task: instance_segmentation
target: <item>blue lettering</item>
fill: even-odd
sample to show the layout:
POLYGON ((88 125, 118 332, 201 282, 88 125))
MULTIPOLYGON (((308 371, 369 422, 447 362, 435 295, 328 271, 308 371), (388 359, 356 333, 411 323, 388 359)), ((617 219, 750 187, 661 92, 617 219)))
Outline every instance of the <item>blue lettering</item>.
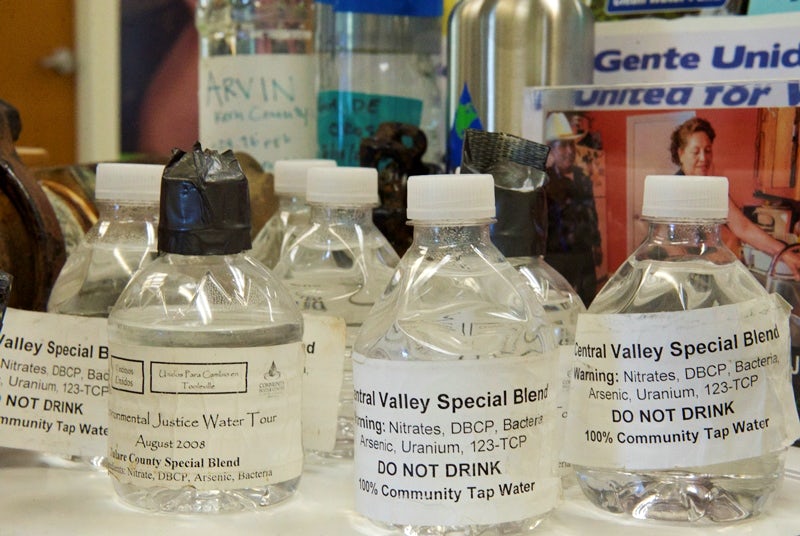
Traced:
POLYGON ((609 50, 599 53, 595 58, 595 70, 602 72, 613 72, 619 70, 620 64, 619 55, 620 57, 620 50, 609 50))
POLYGON ((724 69, 732 69, 740 67, 743 63, 746 49, 744 46, 739 46, 735 47, 733 55, 729 61, 725 59, 725 46, 716 46, 712 56, 712 64, 715 68, 724 69))
POLYGON ((688 104, 691 98, 693 89, 690 87, 677 87, 669 90, 666 96, 666 104, 671 105, 680 105, 684 106, 688 104))
POLYGON ((743 45, 737 45, 732 52, 726 50, 725 46, 718 46, 714 48, 712 58, 712 66, 721 69, 734 69, 738 68, 753 69, 763 69, 785 67, 800 67, 800 42, 797 48, 792 48, 782 51, 780 43, 773 43, 771 50, 749 50, 743 45))
POLYGON ((293 76, 288 76, 288 87, 284 86, 276 79, 267 80, 263 78, 261 80, 261 88, 263 102, 278 101, 282 95, 287 100, 290 102, 295 102, 296 96, 294 87, 293 76))
POLYGON ((700 59, 700 55, 693 52, 689 52, 684 55, 681 59, 681 66, 685 69, 696 69, 699 67, 700 59))
POLYGON ((790 82, 787 86, 788 98, 788 102, 789 106, 796 106, 800 105, 800 85, 796 82, 790 82))
POLYGON ((781 62, 784 67, 796 67, 800 66, 800 43, 797 48, 790 49, 784 52, 781 58, 781 62))
POLYGON ((718 97, 725 106, 739 106, 744 105, 752 107, 757 105, 761 97, 769 94, 772 91, 770 86, 748 88, 747 86, 735 85, 731 86, 719 85, 714 86, 708 86, 705 88, 706 96, 704 103, 706 106, 715 105, 718 97))
POLYGON ((679 106, 689 104, 692 94, 692 87, 685 87, 659 88, 636 88, 610 89, 577 90, 574 96, 574 104, 579 107, 592 106, 610 106, 629 105, 638 106, 642 105, 651 106, 662 105, 679 106))
POLYGON ((663 88, 651 88, 645 91, 644 100, 645 104, 650 105, 655 105, 660 104, 664 97, 665 92, 663 88))
POLYGON ((632 54, 622 57, 620 50, 614 49, 603 51, 595 56, 595 69, 601 72, 610 72, 622 70, 627 71, 643 71, 664 69, 669 70, 685 69, 689 70, 698 68, 700 60, 699 54, 692 52, 681 54, 675 47, 671 47, 662 53, 650 53, 639 55, 632 54))

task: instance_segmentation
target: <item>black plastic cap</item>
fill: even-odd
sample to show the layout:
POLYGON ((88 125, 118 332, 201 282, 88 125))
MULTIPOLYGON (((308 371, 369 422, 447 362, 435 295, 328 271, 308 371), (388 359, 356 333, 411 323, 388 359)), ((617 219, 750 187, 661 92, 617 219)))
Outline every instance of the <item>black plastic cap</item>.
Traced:
POLYGON ((158 249, 162 252, 186 255, 218 255, 235 254, 251 248, 251 219, 249 193, 247 179, 232 151, 222 153, 202 148, 198 141, 189 153, 176 149, 162 176, 158 233, 158 249))

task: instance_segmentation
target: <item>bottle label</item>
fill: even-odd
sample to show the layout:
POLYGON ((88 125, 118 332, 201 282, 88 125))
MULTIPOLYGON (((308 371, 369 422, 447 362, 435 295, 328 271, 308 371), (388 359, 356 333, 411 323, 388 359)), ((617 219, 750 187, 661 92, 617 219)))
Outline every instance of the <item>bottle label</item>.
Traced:
MULTIPOLYGON (((557 404, 557 417, 561 419, 561 423, 558 430, 557 449, 560 454, 563 454, 563 445, 568 413, 568 407, 573 348, 568 344, 562 344, 558 347, 559 385, 560 389, 558 393, 557 404)), ((559 472, 562 478, 570 478, 574 473, 571 464, 564 460, 562 456, 559 460, 559 472)))
POLYGON ((574 347, 565 451, 566 459, 574 464, 603 468, 636 470, 702 466, 760 456, 787 447, 800 433, 790 382, 788 306, 777 295, 731 305, 689 311, 642 314, 580 314, 574 347))
POLYGON ((270 171, 277 159, 310 158, 316 155, 315 63, 313 55, 299 54, 258 54, 254 55, 232 55, 201 58, 199 65, 199 133, 203 145, 222 151, 229 149, 247 152, 258 160, 264 170, 270 171))
POLYGON ((387 523, 421 525, 493 524, 520 520, 541 515, 554 508, 559 496, 555 439, 559 420, 555 413, 558 386, 554 353, 534 358, 513 358, 438 362, 377 360, 353 353, 356 432, 355 447, 356 509, 363 515, 387 523))
POLYGON ((356 166, 360 164, 359 152, 362 139, 374 136, 380 123, 395 121, 420 126, 423 106, 422 100, 405 97, 357 92, 321 91, 318 96, 318 141, 321 157, 336 160, 339 165, 356 166))
POLYGON ((108 366, 107 322, 105 318, 94 318, 29 311, 7 308, 0 333, 0 446, 39 451, 70 456, 93 457, 105 455, 108 431, 107 416, 108 366))
POLYGON ((300 342, 275 346, 243 348, 168 348, 111 344, 110 373, 108 471, 121 482, 142 487, 158 486, 173 489, 190 486, 200 489, 242 489, 283 482, 300 476, 303 461, 300 421, 302 359, 300 342))
POLYGON ((334 450, 338 425, 338 411, 344 371, 346 325, 343 319, 338 317, 303 314, 304 328, 303 343, 305 347, 305 365, 303 379, 302 419, 303 433, 303 445, 305 449, 328 452, 334 450))

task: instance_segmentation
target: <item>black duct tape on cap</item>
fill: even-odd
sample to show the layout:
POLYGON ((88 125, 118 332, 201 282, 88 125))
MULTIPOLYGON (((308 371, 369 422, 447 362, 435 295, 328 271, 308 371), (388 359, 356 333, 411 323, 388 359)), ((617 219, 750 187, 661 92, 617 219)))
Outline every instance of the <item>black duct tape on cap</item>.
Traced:
POLYGON ((249 193, 247 180, 232 151, 218 152, 202 148, 198 141, 191 152, 175 151, 162 176, 158 233, 158 249, 163 252, 187 255, 218 255, 235 254, 251 248, 251 219, 249 193))

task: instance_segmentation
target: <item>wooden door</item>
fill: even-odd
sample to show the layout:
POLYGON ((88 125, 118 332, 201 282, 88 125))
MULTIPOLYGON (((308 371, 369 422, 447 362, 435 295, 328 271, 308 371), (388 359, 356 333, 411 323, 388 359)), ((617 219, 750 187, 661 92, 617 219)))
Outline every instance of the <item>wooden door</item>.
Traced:
POLYGON ((679 125, 696 114, 692 111, 677 111, 669 113, 646 114, 627 117, 627 144, 628 166, 627 188, 628 196, 627 204, 628 220, 628 254, 640 244, 647 235, 648 225, 641 218, 645 176, 653 174, 659 175, 676 173, 677 167, 671 160, 669 149, 671 132, 679 125))
POLYGON ((784 108, 769 108, 759 109, 759 127, 757 143, 757 155, 756 184, 766 193, 775 196, 800 200, 800 183, 797 179, 798 145, 798 123, 800 119, 796 108, 792 107, 784 108))
POLYGON ((62 74, 42 64, 44 58, 49 57, 60 49, 69 53, 74 53, 74 0, 1 0, 0 5, 0 34, 3 38, 3 46, 0 55, 0 97, 18 109, 22 122, 22 132, 16 146, 42 148, 48 152, 47 165, 64 165, 76 162, 76 112, 75 107, 76 93, 75 74, 69 72, 62 74))

